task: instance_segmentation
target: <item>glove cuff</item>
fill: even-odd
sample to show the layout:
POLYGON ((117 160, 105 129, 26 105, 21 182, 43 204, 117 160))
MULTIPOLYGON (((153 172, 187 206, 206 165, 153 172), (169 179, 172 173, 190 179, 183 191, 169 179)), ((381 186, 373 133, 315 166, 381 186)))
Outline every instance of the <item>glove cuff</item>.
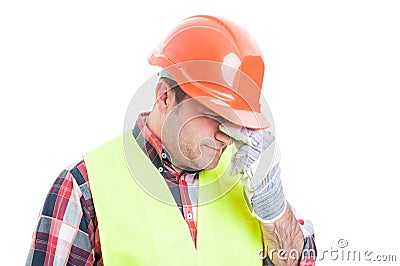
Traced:
POLYGON ((271 223, 279 219, 283 214, 286 208, 286 201, 284 195, 281 181, 280 176, 280 170, 279 165, 276 165, 259 186, 255 189, 254 193, 251 198, 251 204, 253 208, 253 213, 256 218, 262 222, 267 223, 271 223))

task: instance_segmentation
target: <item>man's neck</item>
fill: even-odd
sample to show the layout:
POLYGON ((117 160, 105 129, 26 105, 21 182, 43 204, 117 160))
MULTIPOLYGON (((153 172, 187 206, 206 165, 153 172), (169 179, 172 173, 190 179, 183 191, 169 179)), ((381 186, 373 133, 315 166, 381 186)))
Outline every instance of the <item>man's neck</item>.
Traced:
MULTIPOLYGON (((160 117, 159 119, 158 113, 154 112, 154 108, 149 114, 145 122, 148 128, 160 141, 162 144, 161 137, 161 129, 159 125, 161 124, 160 117)), ((184 169, 177 166, 171 161, 171 165, 177 173, 182 174, 182 173, 184 170, 184 169)))

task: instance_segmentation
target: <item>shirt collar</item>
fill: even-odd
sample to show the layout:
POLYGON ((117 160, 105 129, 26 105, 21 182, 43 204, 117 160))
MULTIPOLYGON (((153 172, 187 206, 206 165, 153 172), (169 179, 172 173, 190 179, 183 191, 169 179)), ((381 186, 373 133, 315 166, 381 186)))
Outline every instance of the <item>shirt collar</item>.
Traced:
POLYGON ((160 158, 170 160, 170 156, 166 149, 159 139, 149 128, 146 123, 149 113, 150 112, 144 112, 139 114, 133 131, 134 136, 138 142, 140 147, 149 155, 154 150, 160 158))

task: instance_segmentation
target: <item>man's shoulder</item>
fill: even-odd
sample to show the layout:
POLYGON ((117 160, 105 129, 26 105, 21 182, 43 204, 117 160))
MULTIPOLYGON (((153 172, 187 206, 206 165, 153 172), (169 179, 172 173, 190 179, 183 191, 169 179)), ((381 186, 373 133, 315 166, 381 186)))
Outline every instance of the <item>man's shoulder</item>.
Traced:
POLYGON ((59 177, 73 180, 72 179, 80 186, 88 182, 88 177, 86 165, 83 159, 81 159, 69 165, 61 172, 59 177))
POLYGON ((91 216, 94 216, 94 212, 91 189, 90 191, 89 178, 85 162, 82 158, 66 167, 60 174, 57 178, 51 189, 50 193, 53 193, 66 199, 74 201, 76 203, 80 202, 80 203, 84 209, 87 208, 91 212, 91 216))
POLYGON ((87 171, 85 160, 81 159, 71 164, 64 168, 57 178, 52 188, 52 192, 56 194, 64 193, 71 194, 69 193, 75 194, 79 197, 83 196, 86 201, 92 198, 89 182, 89 177, 87 171), (66 192, 69 190, 71 192, 66 192))

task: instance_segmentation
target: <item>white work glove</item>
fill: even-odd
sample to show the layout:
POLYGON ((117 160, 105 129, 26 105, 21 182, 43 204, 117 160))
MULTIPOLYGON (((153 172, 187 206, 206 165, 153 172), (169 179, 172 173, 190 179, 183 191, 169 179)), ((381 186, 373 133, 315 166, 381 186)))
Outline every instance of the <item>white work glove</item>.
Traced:
POLYGON ((230 176, 241 175, 241 181, 243 185, 245 194, 245 198, 254 216, 261 221, 266 223, 275 221, 280 218, 286 207, 286 201, 284 197, 280 176, 279 160, 280 158, 279 147, 276 145, 275 138, 271 131, 265 130, 256 130, 237 126, 236 124, 224 124, 219 127, 221 131, 230 136, 234 141, 235 146, 238 150, 232 158, 232 166, 230 172, 230 176))

